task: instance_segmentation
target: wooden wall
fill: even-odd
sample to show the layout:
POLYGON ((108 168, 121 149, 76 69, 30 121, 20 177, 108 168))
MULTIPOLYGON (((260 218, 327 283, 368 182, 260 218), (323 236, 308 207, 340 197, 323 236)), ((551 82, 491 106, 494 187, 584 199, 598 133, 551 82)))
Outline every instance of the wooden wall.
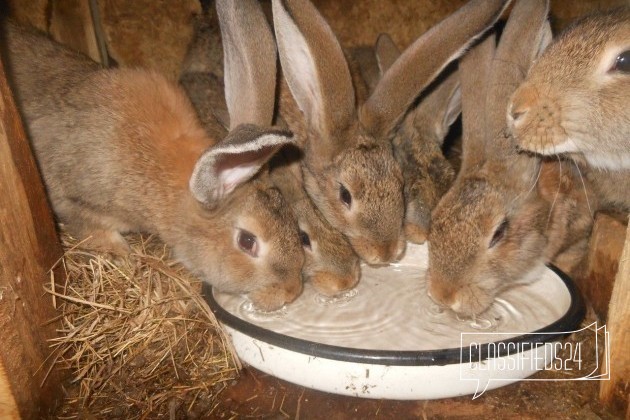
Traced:
MULTIPOLYGON (((26 417, 38 416, 37 406, 45 409, 55 402, 58 380, 49 380, 40 388, 46 369, 38 369, 47 354, 46 341, 54 335, 53 325, 43 326, 43 322, 54 316, 49 299, 43 295, 41 286, 48 269, 61 253, 41 183, 4 79, 0 71, 1 100, 0 105, 0 295, 0 329, 3 333, 0 348, 0 419, 17 411, 26 417), (8 397, 3 390, 8 385, 13 392, 8 397)), ((21 22, 33 26, 101 61, 103 45, 99 45, 98 32, 104 37, 107 55, 120 64, 149 67, 175 78, 192 35, 192 18, 201 11, 199 0, 6 0, 12 15, 21 22), (90 1, 98 6, 100 28, 94 28, 89 6, 90 1)), ((607 320, 611 338, 612 380, 602 383, 601 396, 606 403, 627 406, 630 363, 630 231, 624 236, 624 219, 599 216, 592 241, 588 273, 581 285, 599 315, 607 320)), ((346 47, 371 44, 380 32, 389 32, 401 47, 405 47, 428 28, 461 5, 465 0, 450 1, 366 0, 357 1, 335 0, 313 0, 346 47)), ((593 0, 576 2, 571 0, 553 0, 551 9, 555 29, 561 29, 577 17, 596 10, 627 4, 627 0, 593 0)))
POLYGON ((0 62, 0 332, 0 418, 14 418, 19 414, 24 418, 39 418, 46 415, 60 397, 60 377, 57 371, 48 372, 51 363, 45 363, 50 352, 47 341, 55 336, 55 324, 50 322, 56 315, 50 296, 44 293, 43 284, 49 278, 48 272, 62 254, 52 217, 44 192, 43 186, 2 68, 0 62))

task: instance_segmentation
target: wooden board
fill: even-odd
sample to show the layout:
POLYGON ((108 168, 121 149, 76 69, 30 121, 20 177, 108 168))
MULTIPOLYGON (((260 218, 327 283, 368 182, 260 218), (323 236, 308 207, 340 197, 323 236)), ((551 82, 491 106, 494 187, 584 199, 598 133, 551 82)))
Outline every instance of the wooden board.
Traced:
POLYGON ((589 252, 584 276, 576 279, 579 287, 584 296, 591 305, 599 318, 603 321, 607 320, 608 309, 615 280, 619 267, 619 263, 626 237, 626 215, 607 213, 597 213, 589 245, 589 252))
POLYGON ((52 0, 51 5, 51 11, 49 31, 52 37, 59 42, 85 54, 95 61, 100 62, 107 66, 107 56, 106 52, 101 50, 105 48, 104 45, 99 45, 99 41, 97 38, 97 29, 94 24, 89 0, 52 0))
POLYGON ((619 264, 619 270, 616 277, 609 308, 607 326, 610 336, 610 344, 611 380, 601 382, 600 397, 602 402, 626 414, 626 418, 630 418, 630 407, 629 403, 630 383, 630 223, 627 230, 624 249, 619 264))
POLYGON ((44 363, 49 354, 48 341, 55 336, 55 324, 49 322, 56 315, 50 296, 43 293, 43 284, 47 279, 49 270, 62 254, 51 213, 37 167, 34 160, 0 62, 0 325, 0 391, 3 395, 0 404, 8 402, 6 408, 17 407, 22 418, 40 418, 49 413, 60 394, 61 375, 54 370, 48 375, 49 363, 44 363))

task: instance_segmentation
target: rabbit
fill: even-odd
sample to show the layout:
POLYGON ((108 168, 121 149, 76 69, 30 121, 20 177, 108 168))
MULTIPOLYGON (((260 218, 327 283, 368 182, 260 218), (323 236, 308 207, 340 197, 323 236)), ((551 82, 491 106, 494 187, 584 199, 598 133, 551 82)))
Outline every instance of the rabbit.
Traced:
POLYGON ((415 99, 447 64, 457 58, 478 35, 494 24, 509 1, 494 0, 490 1, 473 0, 415 42, 385 74, 367 100, 357 108, 351 74, 342 50, 331 29, 309 0, 272 0, 272 10, 275 33, 284 80, 279 87, 279 113, 296 136, 304 151, 304 157, 301 164, 306 192, 329 223, 345 235, 359 257, 369 264, 385 264, 398 258, 404 251, 405 243, 403 231, 404 208, 402 172, 394 157, 389 137, 415 99))
MULTIPOLYGON (((285 147, 270 160, 270 180, 280 191, 298 220, 300 238, 304 249, 305 259, 302 270, 303 281, 310 281, 321 294, 334 295, 352 288, 358 283, 360 276, 359 260, 344 236, 329 225, 312 203, 304 191, 299 170, 299 152, 296 148, 285 147)), ((216 18, 211 10, 206 10, 195 22, 195 35, 185 59, 180 77, 180 83, 189 96, 204 126, 209 133, 221 132, 229 128, 229 117, 222 92, 223 88, 217 67, 216 55, 222 54, 215 46, 220 40, 213 24, 216 18)))
POLYGON ((270 161, 271 171, 271 178, 274 184, 281 192, 290 205, 298 220, 302 243, 305 249, 305 262, 303 268, 303 277, 305 281, 310 281, 320 293, 332 296, 351 289, 358 284, 361 271, 358 257, 344 236, 330 225, 315 206, 304 190, 299 163, 302 155, 297 148, 285 147, 270 161))
MULTIPOLYGON (((404 229, 406 239, 413 243, 424 243, 429 231, 431 211, 453 182, 455 177, 455 169, 446 159, 441 149, 449 127, 457 118, 461 111, 461 96, 458 76, 456 70, 449 68, 440 75, 427 89, 420 98, 419 103, 409 109, 404 118, 395 131, 391 134, 394 156, 401 168, 404 181, 405 214, 404 229)), ((373 90, 379 79, 400 57, 401 53, 389 35, 384 33, 379 35, 373 49, 374 60, 368 60, 362 56, 360 70, 366 80, 367 85, 373 90), (370 69, 377 65, 378 70, 370 69)))
POLYGON ((462 95, 463 139, 463 156, 462 167, 453 185, 434 208, 428 242, 429 259, 426 277, 428 294, 437 303, 463 315, 474 316, 486 310, 499 292, 509 286, 537 279, 546 262, 556 261, 561 269, 569 271, 579 267, 586 250, 596 204, 590 189, 583 187, 574 166, 554 160, 543 162, 539 157, 518 153, 514 140, 506 132, 505 111, 509 97, 537 55, 551 39, 551 32, 547 20, 548 0, 516 0, 495 53, 495 36, 490 35, 460 60, 459 71, 462 95))
POLYGON ((586 174, 602 202, 604 208, 630 211, 630 195, 628 188, 630 184, 630 101, 630 6, 585 18, 563 33, 545 52, 530 69, 528 76, 515 92, 508 106, 507 118, 510 131, 522 149, 544 155, 568 154, 586 174))
POLYGON ((26 32, 12 25, 5 26, 5 40, 9 53, 7 62, 16 95, 55 214, 71 233, 80 238, 91 237, 90 246, 121 254, 129 253, 129 249, 121 233, 132 231, 156 233, 173 249, 175 257, 203 279, 221 291, 246 294, 259 309, 272 310, 294 300, 302 291, 301 272, 304 256, 298 233, 297 221, 278 190, 257 176, 260 168, 282 146, 294 143, 293 136, 284 130, 262 127, 272 121, 270 99, 273 95, 276 75, 268 73, 277 57, 272 34, 256 0, 240 0, 237 7, 230 0, 218 0, 217 5, 222 29, 226 34, 226 97, 231 119, 230 133, 221 141, 208 137, 201 126, 189 101, 180 87, 154 72, 136 69, 104 69, 43 37, 26 32), (245 32, 256 29, 255 38, 245 32))
POLYGON ((511 132, 522 149, 545 155, 552 155, 562 153, 578 154, 593 167, 610 170, 630 170, 630 59, 630 7, 625 7, 585 18, 566 31, 551 44, 530 70, 525 80, 514 93, 508 106, 507 118, 511 132))

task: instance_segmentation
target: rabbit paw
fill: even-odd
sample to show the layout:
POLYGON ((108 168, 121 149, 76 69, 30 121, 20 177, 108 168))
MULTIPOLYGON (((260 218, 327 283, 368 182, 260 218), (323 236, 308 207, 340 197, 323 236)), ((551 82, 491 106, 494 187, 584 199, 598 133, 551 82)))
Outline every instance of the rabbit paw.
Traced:
POLYGON ((100 252, 110 254, 115 257, 120 257, 125 258, 130 254, 131 250, 127 242, 121 234, 117 231, 99 230, 93 230, 84 234, 83 236, 88 238, 83 244, 84 247, 100 252))

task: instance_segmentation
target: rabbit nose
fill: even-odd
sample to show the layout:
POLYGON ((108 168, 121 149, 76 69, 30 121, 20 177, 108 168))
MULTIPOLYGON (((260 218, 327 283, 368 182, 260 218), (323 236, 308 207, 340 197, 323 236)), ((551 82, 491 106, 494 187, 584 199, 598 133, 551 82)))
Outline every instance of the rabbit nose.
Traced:
POLYGON ((396 239, 391 241, 378 243, 362 242, 358 241, 353 243, 351 239, 351 243, 355 251, 363 261, 371 265, 375 265, 388 264, 393 261, 396 256, 401 252, 400 247, 404 247, 404 241, 401 245, 400 240, 396 239))
POLYGON ((333 296, 336 294, 352 289, 358 283, 359 277, 353 272, 345 275, 341 275, 329 272, 317 272, 312 277, 312 282, 318 291, 324 295, 333 296))
POLYGON ((400 238, 397 245, 396 252, 394 260, 397 261, 401 260, 404 256, 406 249, 406 241, 402 238, 400 238))

